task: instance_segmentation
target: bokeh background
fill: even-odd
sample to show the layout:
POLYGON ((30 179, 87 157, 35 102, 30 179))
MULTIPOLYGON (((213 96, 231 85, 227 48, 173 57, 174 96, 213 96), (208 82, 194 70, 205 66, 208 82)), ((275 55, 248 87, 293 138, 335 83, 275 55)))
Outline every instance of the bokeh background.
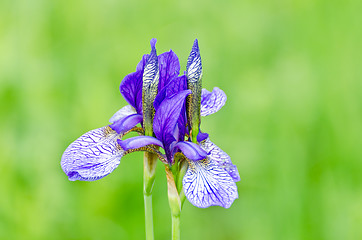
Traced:
MULTIPOLYGON (((362 1, 306 0, 285 1, 247 0, 200 1, 196 0, 172 1, 135 1, 101 0, 89 1, 1 0, 0 8, 0 239, 145 239, 142 187, 142 153, 125 156, 119 167, 110 176, 95 182, 69 182, 60 167, 60 158, 66 147, 85 132, 108 124, 108 120, 125 102, 117 89, 123 77, 134 70, 142 55, 150 51, 149 40, 156 36, 158 54, 172 48, 178 55, 183 70, 194 39, 199 39, 204 71, 203 86, 210 90, 215 86, 222 88, 228 96, 227 104, 218 113, 203 119, 202 129, 210 134, 213 141, 229 154, 239 169, 242 181, 238 182, 239 197, 229 210, 218 207, 198 209, 186 201, 181 218, 182 239, 245 239, 249 240, 290 239, 362 239, 362 26, 362 1)), ((170 213, 166 193, 166 180, 163 167, 159 162, 154 194, 155 239, 171 239, 170 213)))

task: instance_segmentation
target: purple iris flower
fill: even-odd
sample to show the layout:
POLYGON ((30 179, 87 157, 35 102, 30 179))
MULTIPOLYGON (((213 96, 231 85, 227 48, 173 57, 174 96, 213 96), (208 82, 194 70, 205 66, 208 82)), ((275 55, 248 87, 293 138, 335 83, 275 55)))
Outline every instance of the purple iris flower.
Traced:
MULTIPOLYGON (((161 147, 165 150, 165 157, 169 165, 173 165, 175 154, 182 152, 188 164, 188 169, 184 177, 182 182, 185 195, 192 204, 198 207, 204 208, 215 205, 222 206, 226 208, 230 207, 232 203, 238 196, 236 184, 240 179, 236 166, 232 164, 230 157, 209 139, 207 134, 199 134, 198 138, 199 144, 194 143, 187 140, 187 134, 185 103, 186 97, 192 92, 187 87, 185 75, 174 79, 165 86, 159 93, 155 100, 154 104, 156 111, 153 124, 153 127, 156 138, 147 136, 134 137, 124 140, 118 140, 119 145, 125 150, 135 149, 149 145, 157 145, 161 147)), ((226 94, 216 86, 211 93, 203 88, 201 99, 200 116, 206 116, 216 112, 226 103, 226 94)))
MULTIPOLYGON (((182 181, 183 189, 186 197, 194 205, 202 208, 217 205, 228 208, 238 196, 236 184, 240 179, 236 166, 232 164, 230 157, 212 142, 206 133, 198 132, 197 143, 189 141, 190 125, 187 124, 186 107, 186 99, 192 92, 189 88, 186 75, 179 76, 180 68, 178 57, 171 50, 158 56, 155 48, 156 40, 151 40, 151 54, 144 55, 137 67, 135 72, 128 75, 121 81, 120 92, 129 104, 114 114, 110 120, 112 124, 87 132, 71 144, 65 151, 62 157, 61 164, 63 170, 71 181, 79 180, 88 181, 97 180, 106 176, 118 166, 122 157, 126 154, 138 150, 154 151, 163 162, 171 166, 175 163, 175 156, 181 154, 188 163, 188 169, 182 181), (145 129, 134 127, 138 124, 144 125, 144 114, 142 94, 145 75, 149 80, 151 86, 155 86, 152 82, 158 78, 157 88, 158 93, 153 102, 155 113, 153 120, 153 132, 155 137, 147 136, 142 136, 121 140, 125 134, 133 130, 143 134, 145 129), (165 151, 164 155, 156 150, 153 145, 161 146, 165 151)), ((199 116, 206 116, 216 112, 226 103, 226 94, 216 86, 212 92, 202 89, 199 110, 199 116)), ((190 57, 188 63, 188 70, 193 67, 201 69, 201 61, 199 57, 190 57)), ((193 49, 194 56, 200 56, 198 47, 193 49)), ((154 88, 151 93, 155 92, 154 88)))
POLYGON ((126 133, 132 130, 144 133, 143 129, 134 127, 139 123, 143 124, 142 93, 142 87, 144 75, 148 75, 150 83, 158 76, 158 88, 162 88, 171 80, 179 75, 180 68, 178 59, 175 53, 171 50, 158 56, 155 49, 156 39, 151 39, 151 54, 145 54, 137 66, 136 71, 126 76, 122 81, 120 85, 120 92, 129 104, 118 111, 110 118, 110 125, 89 131, 69 145, 63 154, 61 161, 61 167, 71 181, 79 180, 86 181, 91 181, 100 179, 111 173, 119 164, 121 159, 127 152, 119 146, 116 139, 121 139, 126 133), (153 65, 158 64, 158 66, 153 65))

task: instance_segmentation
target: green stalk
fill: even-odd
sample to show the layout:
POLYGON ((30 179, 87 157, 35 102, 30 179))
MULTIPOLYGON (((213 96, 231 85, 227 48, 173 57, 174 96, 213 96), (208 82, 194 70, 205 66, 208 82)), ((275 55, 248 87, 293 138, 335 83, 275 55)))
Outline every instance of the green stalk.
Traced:
POLYGON ((144 195, 144 199, 145 215, 145 223, 146 239, 148 240, 152 240, 154 239, 153 224, 152 204, 152 195, 146 196, 148 195, 144 195))
POLYGON ((152 202, 152 191, 154 183, 155 177, 155 171, 157 163, 157 155, 154 154, 149 152, 145 152, 144 155, 144 192, 143 190, 144 196, 145 220, 145 222, 146 240, 154 240, 153 223, 152 202))
POLYGON ((168 196, 172 219, 172 240, 179 240, 180 238, 180 224, 181 204, 180 198, 179 196, 172 171, 170 170, 168 166, 165 166, 167 180, 168 186, 168 196))
POLYGON ((180 240, 180 215, 177 216, 173 215, 172 216, 172 240, 180 240))

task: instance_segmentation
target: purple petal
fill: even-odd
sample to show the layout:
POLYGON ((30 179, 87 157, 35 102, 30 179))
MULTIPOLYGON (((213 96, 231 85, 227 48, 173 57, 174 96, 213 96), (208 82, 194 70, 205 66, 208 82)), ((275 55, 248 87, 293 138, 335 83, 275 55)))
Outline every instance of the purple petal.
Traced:
POLYGON ((107 126, 89 131, 72 143, 68 147, 63 154, 61 161, 61 167, 71 181, 79 180, 84 181, 92 181, 97 180, 106 176, 114 170, 119 164, 124 152, 117 143, 117 138, 121 136, 107 126))
POLYGON ((189 95, 191 91, 189 90, 184 90, 175 95, 170 98, 165 99, 160 105, 155 115, 154 120, 153 126, 154 128, 154 132, 157 138, 162 141, 166 148, 171 144, 171 142, 175 140, 173 136, 176 124, 178 120, 187 95, 189 95))
POLYGON ((120 85, 120 91, 122 95, 130 105, 136 109, 137 113, 142 113, 142 83, 143 69, 139 70, 136 71, 136 72, 128 74, 122 81, 120 85))
POLYGON ((200 142, 201 142, 207 139, 209 135, 210 134, 204 133, 203 133, 200 131, 197 136, 197 141, 200 142))
POLYGON ((157 110, 162 101, 166 98, 168 98, 180 92, 180 91, 187 90, 187 86, 186 77, 187 76, 183 75, 182 76, 175 78, 172 80, 165 86, 160 90, 154 102, 154 108, 157 110))
POLYGON ((202 89, 201 102, 201 116, 206 116, 214 113, 220 110, 224 105, 227 99, 227 97, 225 93, 220 89, 218 87, 214 87, 213 91, 211 92, 207 91, 206 89, 202 89))
POLYGON ((183 153, 188 159, 196 161, 199 160, 205 159, 207 156, 207 152, 204 151, 200 146, 196 144, 191 142, 183 141, 184 142, 180 142, 176 143, 173 149, 174 152, 178 151, 176 150, 181 150, 183 153))
POLYGON ((130 105, 126 105, 126 106, 117 111, 109 120, 109 122, 113 123, 124 118, 125 117, 130 115, 133 114, 137 113, 135 109, 130 105))
POLYGON ((168 52, 162 53, 162 54, 158 56, 159 68, 160 74, 159 87, 158 85, 159 92, 166 85, 174 78, 178 76, 180 71, 180 67, 179 60, 176 54, 171 50, 168 52))
POLYGON ((118 144, 126 151, 132 149, 134 149, 146 146, 151 144, 163 147, 162 143, 157 139, 153 137, 147 136, 136 136, 138 137, 133 137, 128 139, 122 140, 118 139, 118 144))
POLYGON ((224 169, 232 178, 235 182, 240 181, 240 178, 237 167, 233 165, 229 156, 229 155, 222 150, 216 145, 208 138, 203 142, 201 142, 200 147, 208 153, 208 157, 211 161, 216 163, 219 167, 224 169))
POLYGON ((114 122, 113 124, 109 125, 111 128, 119 134, 122 134, 126 132, 131 129, 143 120, 143 116, 140 114, 132 114, 114 122))
POLYGON ((144 67, 146 64, 148 60, 149 56, 149 54, 144 54, 141 60, 138 64, 136 68, 136 71, 142 71, 142 75, 143 73, 144 67))
POLYGON ((183 179, 183 186, 186 198, 196 207, 204 208, 217 205, 222 207, 229 208, 233 202, 238 196, 237 187, 235 183, 228 173, 225 170, 214 163, 209 158, 199 161, 189 161, 189 167, 183 179))

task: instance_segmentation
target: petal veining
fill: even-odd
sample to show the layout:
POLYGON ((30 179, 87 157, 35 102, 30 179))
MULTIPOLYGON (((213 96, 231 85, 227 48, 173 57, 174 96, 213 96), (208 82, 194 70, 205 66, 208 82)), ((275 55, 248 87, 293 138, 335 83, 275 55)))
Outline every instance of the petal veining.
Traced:
POLYGON ((201 107, 200 112, 201 110, 201 116, 206 116, 214 113, 220 110, 224 105, 227 99, 227 97, 225 93, 220 89, 218 87, 214 87, 213 91, 211 92, 207 91, 206 89, 202 89, 201 102, 201 107))
POLYGON ((235 183, 228 173, 222 168, 215 164, 208 158, 200 161, 189 161, 189 167, 183 179, 183 186, 186 198, 194 205, 201 208, 204 208, 217 205, 222 207, 229 208, 233 202, 238 196, 237 188, 235 183))
POLYGON ((237 167, 233 164, 232 164, 230 156, 216 145, 208 138, 200 144, 201 148, 207 152, 208 154, 209 159, 214 162, 220 167, 224 169, 232 178, 235 182, 240 181, 240 178, 239 173, 237 167))
POLYGON ((97 180, 106 176, 114 170, 119 165, 121 157, 123 156, 124 152, 118 144, 116 140, 121 136, 114 131, 110 127, 106 126, 98 129, 92 130, 84 134, 75 141, 69 145, 63 154, 61 161, 61 167, 71 181, 79 180, 84 181, 92 181, 97 180))

